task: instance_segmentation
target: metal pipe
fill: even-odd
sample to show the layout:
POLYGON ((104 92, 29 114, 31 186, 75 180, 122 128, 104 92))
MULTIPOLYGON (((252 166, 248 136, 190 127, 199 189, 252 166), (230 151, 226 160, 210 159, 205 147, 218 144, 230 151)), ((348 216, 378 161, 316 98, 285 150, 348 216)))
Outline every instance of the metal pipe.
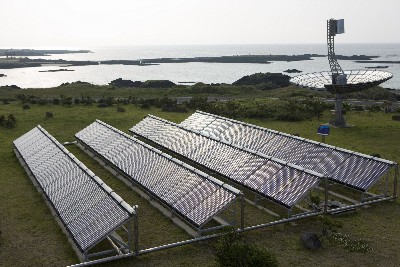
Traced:
POLYGON ((375 200, 364 202, 357 204, 350 205, 342 208, 333 209, 328 211, 328 213, 344 210, 351 208, 361 207, 362 206, 375 203, 381 202, 389 200, 396 198, 392 196, 390 197, 384 198, 376 200, 375 200))
POLYGON ((145 254, 157 251, 164 249, 172 248, 180 246, 198 242, 207 240, 222 236, 225 233, 218 233, 220 234, 215 234, 207 236, 197 238, 183 241, 178 242, 151 248, 139 251, 139 255, 145 254))
POLYGON ((213 227, 209 228, 199 230, 201 231, 201 234, 214 231, 221 229, 222 229, 228 226, 229 225, 222 225, 213 227))
POLYGON ((109 249, 111 250, 107 250, 105 251, 99 252, 88 254, 88 258, 91 258, 105 255, 110 254, 114 254, 115 252, 115 250, 113 249, 109 249))
POLYGON ((111 238, 107 236, 107 238, 106 238, 109 242, 110 244, 117 254, 122 255, 124 254, 120 251, 120 248, 115 244, 111 238))
POLYGON ((306 218, 315 216, 323 214, 323 212, 315 212, 317 213, 313 213, 297 217, 289 218, 284 219, 268 223, 254 226, 247 227, 242 230, 238 230, 237 232, 241 232, 258 229, 276 225, 293 221, 303 218, 306 218))
POLYGON ((136 257, 136 256, 153 252, 165 249, 172 248, 180 246, 198 242, 207 240, 218 237, 223 235, 221 232, 220 234, 216 234, 203 237, 196 238, 169 244, 151 248, 145 249, 138 252, 140 253, 129 253, 121 255, 118 255, 92 261, 79 263, 79 264, 71 265, 68 267, 76 267, 91 266, 97 264, 108 262, 115 260, 132 257, 136 257))
POLYGON ((385 195, 383 192, 383 194, 371 196, 372 197, 365 197, 363 198, 363 202, 366 201, 368 201, 374 199, 378 199, 383 197, 386 198, 388 197, 386 193, 385 195))

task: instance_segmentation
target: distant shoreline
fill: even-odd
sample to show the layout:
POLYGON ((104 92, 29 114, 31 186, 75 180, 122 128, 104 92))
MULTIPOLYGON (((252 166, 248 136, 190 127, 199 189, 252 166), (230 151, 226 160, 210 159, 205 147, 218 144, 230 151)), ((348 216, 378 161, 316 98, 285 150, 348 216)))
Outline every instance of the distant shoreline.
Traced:
MULTIPOLYGON (((0 69, 9 69, 31 67, 37 67, 53 65, 60 66, 78 66, 101 65, 125 65, 148 66, 169 63, 223 63, 270 64, 277 61, 286 62, 290 62, 312 60, 317 57, 326 57, 326 55, 312 54, 304 54, 302 55, 241 55, 223 56, 203 57, 171 58, 161 58, 132 60, 116 60, 94 61, 66 60, 59 59, 57 60, 38 58, 40 59, 33 59, 26 57, 22 58, 13 56, 6 58, 0 58, 0 69)), ((346 56, 338 55, 338 58, 342 60, 352 60, 356 62, 367 62, 380 56, 355 55, 351 56, 346 56)), ((91 51, 85 50, 70 51, 68 50, 38 50, 42 52, 46 51, 47 52, 55 51, 59 53, 88 53, 91 51)), ((31 52, 36 50, 27 50, 31 52)))
POLYGON ((39 56, 49 56, 52 54, 66 54, 87 53, 93 53, 92 51, 88 50, 46 50, 26 49, 15 49, 9 48, 11 49, 0 49, 0 57, 2 56, 10 58, 17 57, 39 56))

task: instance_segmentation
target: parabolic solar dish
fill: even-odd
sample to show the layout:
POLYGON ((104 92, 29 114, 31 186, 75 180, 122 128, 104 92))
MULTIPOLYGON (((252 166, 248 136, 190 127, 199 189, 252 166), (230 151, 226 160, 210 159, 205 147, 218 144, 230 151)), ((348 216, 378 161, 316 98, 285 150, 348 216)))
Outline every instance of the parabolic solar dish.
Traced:
POLYGON ((298 86, 304 87, 319 91, 328 91, 335 94, 339 94, 355 92, 364 90, 380 84, 392 78, 393 74, 392 73, 378 70, 353 70, 344 72, 347 76, 347 84, 343 85, 336 84, 332 84, 332 72, 328 71, 311 73, 299 75, 292 78, 290 82, 298 86))

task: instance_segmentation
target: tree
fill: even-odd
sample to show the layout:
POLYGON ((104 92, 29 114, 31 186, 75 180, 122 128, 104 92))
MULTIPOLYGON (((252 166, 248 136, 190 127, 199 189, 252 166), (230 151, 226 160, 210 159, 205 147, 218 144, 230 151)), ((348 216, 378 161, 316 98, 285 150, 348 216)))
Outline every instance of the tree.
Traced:
POLYGON ((214 253, 219 266, 230 267, 243 267, 247 266, 256 267, 274 267, 278 266, 278 262, 275 256, 270 252, 253 244, 251 244, 245 241, 243 234, 239 234, 231 229, 226 234, 219 238, 214 246, 214 253))

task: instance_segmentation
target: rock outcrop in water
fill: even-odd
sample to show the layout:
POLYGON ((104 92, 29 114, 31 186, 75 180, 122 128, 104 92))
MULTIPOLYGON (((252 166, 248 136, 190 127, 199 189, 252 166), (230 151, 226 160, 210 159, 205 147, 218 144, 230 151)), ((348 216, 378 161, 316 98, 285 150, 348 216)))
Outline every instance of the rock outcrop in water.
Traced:
POLYGON ((122 88, 126 87, 147 88, 170 88, 176 85, 176 84, 168 80, 149 80, 144 82, 138 81, 124 80, 121 78, 117 78, 119 79, 114 80, 109 83, 109 85, 122 88))
POLYGON ((284 74, 278 73, 256 73, 251 75, 245 76, 238 80, 233 83, 233 85, 258 85, 262 84, 267 85, 264 89, 271 89, 275 88, 286 87, 290 85, 290 76, 284 74))
POLYGON ((302 71, 295 69, 288 69, 283 72, 287 73, 301 73, 302 71))

